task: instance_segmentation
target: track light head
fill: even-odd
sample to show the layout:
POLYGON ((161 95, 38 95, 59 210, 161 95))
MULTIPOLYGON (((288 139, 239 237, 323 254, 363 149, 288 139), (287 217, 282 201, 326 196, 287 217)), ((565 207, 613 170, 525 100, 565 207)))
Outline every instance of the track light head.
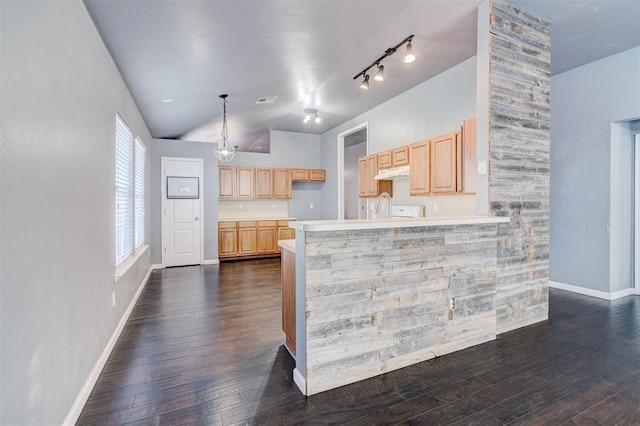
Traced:
POLYGON ((412 42, 410 39, 407 44, 406 53, 404 58, 404 62, 406 63, 410 63, 414 62, 416 58, 413 52, 412 46, 412 42))
POLYGON ((379 81, 384 81, 384 65, 377 65, 377 71, 374 77, 374 80, 379 81))
POLYGON ((365 89, 369 89, 369 76, 368 74, 364 74, 364 78, 360 85, 361 88, 365 89))

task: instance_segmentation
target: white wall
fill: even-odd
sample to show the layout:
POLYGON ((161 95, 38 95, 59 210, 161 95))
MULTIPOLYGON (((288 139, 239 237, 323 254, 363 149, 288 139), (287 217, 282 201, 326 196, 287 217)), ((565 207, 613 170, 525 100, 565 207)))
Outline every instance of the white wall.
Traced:
MULTIPOLYGON (((458 130, 464 120, 475 116, 476 106, 476 58, 473 57, 356 117, 322 134, 322 165, 327 171, 327 179, 322 194, 322 219, 334 219, 338 217, 338 172, 337 168, 338 144, 338 134, 368 121, 368 153, 374 153, 458 130)), ((394 184, 394 204, 406 203, 427 205, 428 215, 456 213, 463 214, 462 210, 469 209, 471 215, 476 213, 475 196, 408 197, 408 182, 399 181, 394 184), (438 212, 433 212, 433 202, 438 202, 439 207, 438 212)))
POLYGON ((115 112, 119 113, 149 147, 151 138, 136 107, 80 0, 62 1, 0 1, 0 133, 2 158, 0 192, 1 196, 0 325, 0 425, 61 424, 149 269, 149 257, 143 256, 119 282, 114 282, 114 150, 115 112), (116 306, 112 307, 112 291, 116 296, 116 306))
POLYGON ((640 46, 626 51, 551 77, 551 195, 550 280, 608 293, 628 287, 628 268, 618 262, 623 254, 618 251, 626 245, 618 237, 631 234, 633 230, 624 223, 624 205, 615 201, 628 191, 615 182, 625 177, 618 174, 629 166, 619 139, 626 131, 624 126, 611 126, 616 122, 640 118, 640 46))

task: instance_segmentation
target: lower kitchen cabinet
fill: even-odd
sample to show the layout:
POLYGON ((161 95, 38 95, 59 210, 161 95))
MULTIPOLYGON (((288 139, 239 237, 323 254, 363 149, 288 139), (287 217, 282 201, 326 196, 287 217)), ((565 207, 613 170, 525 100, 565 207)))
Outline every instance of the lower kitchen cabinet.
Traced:
POLYGON ((220 260, 225 260, 255 257, 263 257, 274 256, 280 253, 279 240, 295 238, 295 230, 288 227, 288 223, 292 220, 261 220, 257 221, 220 221, 218 229, 218 250, 220 260))

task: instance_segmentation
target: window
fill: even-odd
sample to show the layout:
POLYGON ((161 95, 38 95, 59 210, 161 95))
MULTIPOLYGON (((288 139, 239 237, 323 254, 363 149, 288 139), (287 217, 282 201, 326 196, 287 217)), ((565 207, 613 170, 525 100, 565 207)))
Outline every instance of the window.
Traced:
POLYGON ((140 247, 145 241, 145 164, 146 150, 140 139, 136 136, 135 141, 135 194, 135 221, 134 225, 135 231, 135 248, 140 247))
POLYGON ((115 261, 117 266, 130 255, 133 254, 134 232, 133 216, 134 212, 134 175, 133 158, 134 154, 133 133, 119 115, 116 115, 115 150, 115 233, 115 242, 115 261))
MULTIPOLYGON (((146 149, 139 137, 133 137, 133 133, 120 116, 116 114, 116 142, 115 157, 116 161, 115 176, 115 235, 116 239, 115 250, 116 265, 122 265, 123 271, 117 271, 122 273, 128 269, 129 262, 122 263, 132 255, 136 249, 145 243, 145 169, 146 149)), ((117 278, 122 274, 116 273, 117 278)))

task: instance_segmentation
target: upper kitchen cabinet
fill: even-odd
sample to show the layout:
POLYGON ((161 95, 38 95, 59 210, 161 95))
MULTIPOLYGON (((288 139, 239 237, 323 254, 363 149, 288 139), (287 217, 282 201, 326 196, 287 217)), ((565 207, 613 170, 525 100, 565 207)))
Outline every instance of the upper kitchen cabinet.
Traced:
POLYGON ((269 168, 256 168, 255 173, 255 198, 262 199, 270 199, 274 198, 273 183, 273 177, 274 173, 273 169, 269 168))
POLYGON ((410 186, 410 195, 413 196, 428 195, 430 192, 430 145, 429 140, 425 140, 409 145, 410 186))
POLYGON ((377 154, 377 162, 378 170, 381 170, 395 167, 404 166, 409 164, 409 146, 404 146, 402 147, 396 148, 383 152, 377 154))
POLYGON ((476 193, 477 165, 477 148, 476 133, 477 125, 476 118, 472 118, 464 121, 461 128, 462 154, 462 168, 461 173, 462 191, 466 193, 476 193))
POLYGON ((378 173, 378 154, 373 154, 359 159, 359 174, 358 179, 359 197, 366 198, 373 198, 378 197, 381 193, 386 192, 392 196, 392 181, 388 180, 375 180, 374 178, 378 173))
POLYGON ((461 182, 458 188, 458 166, 460 157, 459 153, 461 152, 459 145, 459 132, 454 132, 430 140, 431 160, 430 159, 431 179, 431 193, 436 194, 461 192, 461 182))
POLYGON ((325 170, 319 169, 292 169, 292 182, 325 182, 325 170))
POLYGON ((255 169, 251 167, 239 167, 219 166, 219 199, 250 199, 254 198, 255 179, 255 169))
POLYGON ((292 199, 292 174, 291 169, 274 169, 273 172, 274 176, 273 183, 273 198, 278 199, 292 199))

